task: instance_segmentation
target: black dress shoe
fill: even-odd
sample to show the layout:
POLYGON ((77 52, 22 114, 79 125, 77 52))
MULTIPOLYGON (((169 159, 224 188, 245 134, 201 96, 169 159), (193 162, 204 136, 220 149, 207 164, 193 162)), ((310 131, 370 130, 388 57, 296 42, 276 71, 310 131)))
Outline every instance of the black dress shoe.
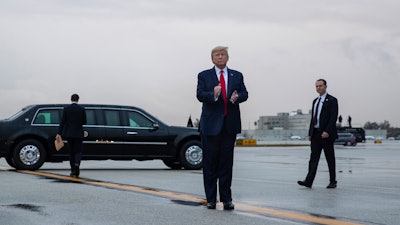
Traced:
POLYGON ((216 209, 216 202, 211 202, 207 203, 207 208, 210 209, 216 209))
POLYGON ((332 189, 333 189, 337 187, 337 182, 336 181, 334 182, 330 182, 328 186, 325 188, 332 189))
POLYGON ((78 177, 79 177, 80 173, 80 171, 79 166, 75 166, 75 176, 78 177))
POLYGON ((72 170, 71 171, 70 176, 73 177, 79 177, 80 172, 79 167, 80 166, 74 166, 72 170))
POLYGON ((223 204, 224 210, 234 210, 234 203, 233 205, 232 201, 228 201, 230 202, 224 202, 223 204))
POLYGON ((311 186, 313 185, 305 181, 298 181, 297 183, 302 186, 304 186, 309 188, 313 187, 311 186))
POLYGON ((72 177, 76 177, 76 173, 75 169, 72 169, 70 175, 72 177))

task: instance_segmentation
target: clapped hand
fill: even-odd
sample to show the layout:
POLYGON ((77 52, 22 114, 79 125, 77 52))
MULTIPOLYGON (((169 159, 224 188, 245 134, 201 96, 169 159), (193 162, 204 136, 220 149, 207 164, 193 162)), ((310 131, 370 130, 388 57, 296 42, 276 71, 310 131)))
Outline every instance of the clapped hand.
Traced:
POLYGON ((221 90, 221 85, 220 84, 214 87, 214 96, 216 100, 220 95, 221 93, 222 88, 221 90))
POLYGON ((238 98, 238 94, 236 90, 232 93, 232 94, 230 98, 230 102, 233 104, 235 103, 238 98))

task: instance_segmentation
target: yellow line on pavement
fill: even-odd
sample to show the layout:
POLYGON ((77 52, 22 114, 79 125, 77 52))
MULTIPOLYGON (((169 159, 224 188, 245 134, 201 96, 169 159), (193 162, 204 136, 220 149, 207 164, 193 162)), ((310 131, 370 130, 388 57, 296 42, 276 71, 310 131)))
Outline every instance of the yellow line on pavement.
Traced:
POLYGON ((240 210, 252 212, 255 212, 261 214, 269 215, 282 218, 287 218, 302 221, 311 222, 319 224, 330 225, 362 225, 361 223, 357 223, 340 220, 331 218, 324 218, 316 216, 298 213, 271 209, 254 206, 242 204, 235 204, 235 207, 240 210))
MULTIPOLYGON (((155 189, 123 184, 118 184, 106 182, 92 180, 83 178, 78 178, 55 174, 43 172, 23 170, 17 170, 17 172, 53 178, 57 179, 66 180, 87 184, 104 187, 122 190, 126 190, 135 192, 142 193, 159 196, 168 198, 172 198, 186 201, 195 202, 205 205, 206 203, 206 199, 186 194, 178 193, 174 192, 155 189)), ((332 218, 326 218, 305 214, 280 210, 270 209, 262 207, 249 205, 246 204, 236 203, 235 206, 236 209, 242 211, 251 212, 259 214, 293 220, 316 223, 326 225, 362 225, 361 223, 357 223, 340 220, 332 218)))
POLYGON ((88 184, 116 189, 125 190, 143 193, 160 196, 180 199, 188 201, 198 202, 204 204, 207 202, 204 198, 197 197, 190 195, 173 192, 166 191, 148 188, 130 185, 112 183, 92 180, 81 178, 72 177, 63 175, 59 175, 50 173, 24 170, 21 170, 17 172, 19 172, 36 175, 48 177, 57 179, 68 180, 76 182, 88 184))

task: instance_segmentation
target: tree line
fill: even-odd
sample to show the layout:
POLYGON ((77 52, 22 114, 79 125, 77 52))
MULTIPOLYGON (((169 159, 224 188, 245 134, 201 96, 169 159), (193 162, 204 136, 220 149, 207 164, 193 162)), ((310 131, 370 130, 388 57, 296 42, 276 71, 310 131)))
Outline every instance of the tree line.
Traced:
POLYGON ((374 122, 369 122, 369 121, 365 123, 364 128, 365 129, 378 129, 387 130, 387 136, 390 137, 395 137, 400 136, 400 128, 391 127, 389 121, 385 120, 383 120, 385 121, 380 123, 374 122))

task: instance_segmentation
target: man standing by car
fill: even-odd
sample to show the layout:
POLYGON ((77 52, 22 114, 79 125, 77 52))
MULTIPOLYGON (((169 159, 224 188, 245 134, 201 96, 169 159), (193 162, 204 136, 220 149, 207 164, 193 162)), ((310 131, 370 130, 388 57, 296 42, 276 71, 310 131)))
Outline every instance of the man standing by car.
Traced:
POLYGON ((308 173, 304 181, 298 181, 299 185, 311 188, 316 174, 319 161, 322 150, 323 149, 327 161, 330 178, 330 182, 327 188, 336 188, 337 184, 336 177, 334 146, 334 142, 337 137, 337 130, 336 123, 338 116, 338 103, 337 99, 326 92, 327 86, 325 79, 318 79, 315 84, 317 93, 320 94, 318 98, 314 99, 312 106, 312 116, 309 131, 309 139, 311 142, 311 153, 309 162, 308 173))
POLYGON ((226 66, 229 58, 227 48, 219 46, 213 49, 211 53, 212 62, 215 66, 198 74, 197 93, 197 99, 202 103, 202 112, 199 127, 202 142, 203 156, 203 177, 208 209, 215 209, 217 197, 217 183, 218 181, 220 200, 224 206, 224 210, 234 210, 234 205, 232 202, 231 190, 234 147, 237 134, 241 132, 241 124, 239 103, 246 101, 248 97, 248 93, 244 84, 242 73, 230 69, 226 66))
POLYGON ((64 107, 62 117, 57 136, 61 136, 65 137, 68 143, 70 152, 70 161, 71 171, 70 176, 78 177, 80 173, 79 167, 81 162, 82 148, 83 148, 82 144, 84 136, 83 127, 86 123, 86 116, 85 109, 78 105, 79 96, 77 94, 73 94, 71 97, 72 104, 68 106, 64 107))

